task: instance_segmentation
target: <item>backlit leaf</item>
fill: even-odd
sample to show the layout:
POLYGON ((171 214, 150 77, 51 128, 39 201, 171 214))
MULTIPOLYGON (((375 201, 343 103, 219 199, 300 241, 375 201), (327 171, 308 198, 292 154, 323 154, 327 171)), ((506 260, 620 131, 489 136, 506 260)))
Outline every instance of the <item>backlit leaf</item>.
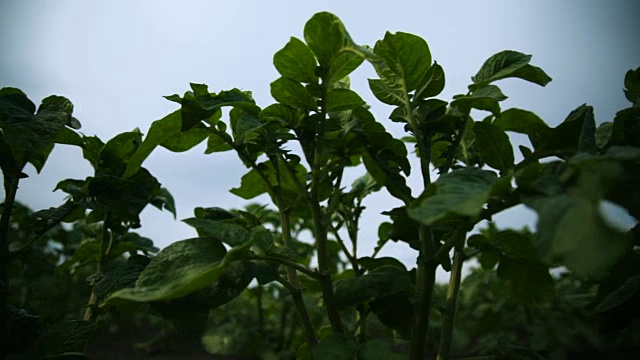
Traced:
POLYGON ((340 19, 333 14, 326 12, 320 12, 313 15, 306 23, 304 29, 304 39, 315 55, 321 67, 329 68, 334 57, 343 50, 353 46, 353 42, 348 34, 344 25, 340 19))
POLYGON ((238 259, 236 253, 246 251, 246 247, 240 247, 234 248, 227 253, 221 242, 210 237, 206 238, 201 237, 179 241, 171 244, 164 249, 154 258, 140 275, 134 288, 128 288, 117 291, 108 298, 107 303, 119 300, 127 300, 139 302, 165 301, 179 298, 209 286, 223 275, 231 262, 238 259))
POLYGON ((500 116, 500 109, 499 102, 508 98, 506 97, 496 85, 485 85, 478 88, 470 95, 457 97, 451 103, 451 107, 456 107, 463 113, 468 113, 472 107, 473 108, 481 110, 490 111, 495 116, 500 116))
POLYGON ((365 104, 365 101, 355 92, 351 90, 347 89, 333 89, 328 92, 326 98, 326 111, 339 111, 350 110, 361 106, 365 104))
POLYGON ((402 93, 401 88, 398 87, 397 84, 390 84, 387 80, 377 79, 369 79, 368 81, 370 89, 376 98, 382 102, 389 105, 403 106, 405 104, 405 100, 406 96, 402 93))
POLYGON ((306 110, 312 110, 316 109, 316 104, 314 98, 312 97, 304 86, 297 82, 288 78, 281 77, 270 84, 272 97, 277 101, 282 104, 306 110))
POLYGON ((474 216, 479 214, 483 208, 491 193, 494 182, 498 179, 494 172, 473 168, 465 168, 441 175, 433 185, 434 189, 433 194, 417 201, 417 203, 408 210, 410 217, 426 225, 430 225, 450 215, 474 216))
POLYGON ((303 42, 295 37, 291 37, 289 42, 282 49, 275 53, 273 60, 274 65, 281 75, 302 83, 314 83, 319 80, 315 74, 316 64, 316 60, 310 48, 303 42))
POLYGON ((218 221, 195 217, 197 218, 192 218, 184 219, 183 222, 199 230, 199 234, 202 236, 209 236, 234 247, 246 243, 249 239, 249 231, 244 227, 237 224, 222 221, 218 221))
POLYGON ((514 73, 529 63, 531 59, 531 55, 524 54, 514 51, 506 50, 493 55, 485 61, 476 75, 472 77, 474 84, 487 84, 497 80, 513 76, 514 73))
POLYGON ((392 265, 382 265, 362 276, 336 281, 334 285, 335 291, 335 300, 339 307, 350 307, 359 305, 372 299, 410 291, 411 287, 411 279, 407 271, 392 265))
POLYGON ((123 178, 128 178, 137 172, 144 161, 158 145, 162 146, 173 152, 180 152, 187 151, 201 142, 208 136, 208 132, 202 127, 195 126, 187 131, 181 132, 182 120, 180 111, 175 111, 159 120, 154 121, 150 127, 147 135, 135 152, 130 158, 123 178))
POLYGON ((622 110, 617 113, 614 121, 611 136, 611 145, 624 146, 640 146, 640 107, 635 107, 622 110))
POLYGON ((475 136, 475 146, 484 161, 490 166, 497 170, 504 171, 512 167, 514 162, 514 155, 512 146, 506 133, 497 127, 487 123, 479 122, 475 122, 473 129, 475 136))
POLYGON ((327 74, 328 82, 332 84, 337 82, 343 79, 360 66, 364 60, 364 58, 357 54, 351 51, 343 50, 335 55, 332 60, 327 74))
POLYGON ((538 212, 537 234, 534 238, 536 246, 544 258, 552 264, 559 262, 580 276, 592 278, 601 278, 630 248, 622 233, 606 223, 599 211, 597 204, 582 198, 564 195, 529 200, 526 204, 538 212))
POLYGON ((625 97, 632 103, 634 107, 640 106, 640 67, 633 70, 629 70, 625 75, 624 86, 625 84, 625 97))
POLYGON ((436 96, 440 94, 444 88, 445 84, 445 75, 444 71, 440 65, 435 62, 427 71, 424 76, 415 92, 414 101, 418 99, 424 99, 430 97, 436 96))
POLYGON ((500 116, 495 119, 492 124, 504 131, 509 131, 529 135, 536 138, 540 137, 543 131, 548 128, 545 122, 534 113, 529 111, 517 108, 511 108, 501 112, 500 116))
POLYGON ((374 48, 374 52, 386 62, 386 66, 403 82, 403 91, 407 93, 413 91, 420 85, 432 63, 431 53, 425 40, 415 35, 402 32, 394 33, 386 32, 384 39, 378 41, 374 48))

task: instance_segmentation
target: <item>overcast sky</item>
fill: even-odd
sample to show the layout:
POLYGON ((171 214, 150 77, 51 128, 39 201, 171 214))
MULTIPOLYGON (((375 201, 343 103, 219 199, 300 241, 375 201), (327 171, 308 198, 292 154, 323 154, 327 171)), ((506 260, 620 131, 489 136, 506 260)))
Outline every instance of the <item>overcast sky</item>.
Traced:
MULTIPOLYGON (((510 49, 533 55, 532 64, 543 68, 554 80, 544 88, 522 81, 508 80, 497 83, 508 97, 501 108, 520 107, 533 111, 555 127, 571 110, 584 103, 594 105, 597 123, 612 120, 616 111, 628 106, 622 91, 624 72, 640 65, 639 1, 557 0, 380 1, 226 0, 192 1, 70 1, 0 0, 0 85, 20 88, 37 104, 50 93, 68 97, 75 105, 74 115, 82 122, 82 133, 108 140, 116 134, 138 128, 145 133, 151 123, 178 108, 161 96, 185 92, 190 82, 205 83, 215 92, 236 87, 251 91, 261 108, 272 103, 268 84, 279 76, 272 64, 272 55, 286 44, 290 36, 301 38, 305 22, 317 11, 330 11, 342 19, 356 43, 372 45, 387 32, 406 31, 427 39, 434 59, 443 66, 448 81, 441 98, 449 101, 453 94, 465 92, 467 84, 486 58, 501 50, 510 49)), ((144 164, 176 198, 179 219, 190 217, 195 206, 241 207, 247 202, 228 193, 246 171, 232 153, 205 155, 203 145, 186 153, 176 154, 158 148, 144 164)), ((36 210, 62 204, 64 194, 51 192, 58 180, 93 175, 77 148, 56 147, 40 176, 29 167, 30 178, 22 180, 18 198, 36 210)), ((141 234, 151 238, 161 247, 196 234, 189 226, 174 220, 170 214, 151 207, 143 211, 141 234)), ((377 214, 400 204, 382 191, 369 201, 363 235, 363 256, 375 246, 377 225, 386 218, 377 214)), ((390 108, 377 102, 368 89, 366 79, 375 75, 366 62, 351 76, 352 87, 365 98, 380 121, 386 123, 390 108)), ((534 214, 519 208, 497 218, 501 226, 520 226, 536 222, 534 214)), ((416 254, 403 244, 392 244, 386 252, 412 265, 416 254)), ((392 131, 400 136, 399 128, 391 124, 392 131)))

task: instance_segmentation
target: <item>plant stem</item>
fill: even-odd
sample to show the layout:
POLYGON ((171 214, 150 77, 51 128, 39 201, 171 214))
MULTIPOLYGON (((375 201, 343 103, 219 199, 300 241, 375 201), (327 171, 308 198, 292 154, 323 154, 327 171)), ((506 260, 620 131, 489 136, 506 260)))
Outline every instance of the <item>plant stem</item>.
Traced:
POLYGON ((306 267, 291 260, 286 259, 282 257, 271 256, 267 255, 254 255, 249 259, 258 260, 272 261, 301 272, 302 273, 314 279, 319 280, 321 279, 321 275, 317 272, 307 268, 306 267))
POLYGON ((323 78, 322 87, 323 93, 320 99, 320 122, 317 128, 318 130, 315 136, 315 144, 313 153, 313 157, 310 162, 312 179, 309 196, 311 212, 314 223, 314 232, 318 262, 319 273, 321 277, 319 280, 328 317, 334 334, 341 334, 344 332, 341 319, 335 304, 333 286, 329 264, 328 253, 327 249, 329 221, 326 214, 322 210, 319 199, 319 189, 321 180, 321 174, 325 171, 322 162, 321 164, 322 151, 324 144, 325 124, 323 123, 327 116, 326 107, 326 97, 328 90, 328 82, 323 78))
POLYGON ((310 348, 313 348, 317 343, 317 338, 303 299, 302 294, 300 289, 294 286, 284 279, 279 278, 275 281, 277 281, 285 287, 289 291, 299 316, 300 316, 303 327, 306 342, 308 343, 310 348))
POLYGON ((440 346, 437 360, 448 360, 452 341, 455 318, 456 309, 461 280, 462 264, 463 266, 464 258, 463 250, 465 235, 460 236, 455 236, 458 238, 455 246, 453 263, 447 295, 445 318, 442 328, 440 346))
MULTIPOLYGON (((107 260, 107 256, 111 248, 113 237, 108 226, 111 220, 111 216, 107 214, 103 222, 103 230, 100 245, 100 250, 97 268, 95 274, 97 276, 101 276, 107 260)), ((95 284, 92 284, 92 291, 84 316, 84 321, 95 321, 97 317, 96 307, 98 306, 98 298, 95 292, 95 284)))
MULTIPOLYGON (((434 239, 432 229, 426 225, 418 224, 418 231, 420 246, 420 251, 417 263, 416 286, 418 299, 415 304, 411 338, 410 359, 415 360, 423 360, 426 352, 426 343, 433 290, 435 282, 435 275, 438 264, 430 264, 428 260, 434 255, 435 251, 434 239)), ((431 155, 431 138, 425 138, 424 134, 413 116, 413 111, 410 105, 407 105, 407 109, 410 116, 409 121, 417 140, 418 151, 420 155, 421 170, 423 178, 423 184, 425 191, 431 182, 430 169, 429 167, 431 155)))
POLYGON ((337 241, 352 267, 356 274, 357 276, 359 273, 359 265, 358 265, 356 257, 353 256, 350 252, 339 233, 337 229, 332 225, 330 225, 332 233, 336 237, 336 241, 337 241))
POLYGON ((426 342, 432 295, 435 282, 435 276, 437 265, 432 265, 424 259, 430 250, 427 244, 432 241, 432 235, 431 230, 424 226, 420 226, 419 230, 422 246, 418 260, 417 275, 416 273, 417 300, 414 307, 414 312, 411 336, 410 359, 415 360, 423 360, 426 349, 426 342))
MULTIPOLYGON (((302 298, 298 276, 296 270, 300 271, 311 277, 318 275, 294 261, 283 261, 286 267, 288 283, 291 288, 290 292, 294 302, 298 315, 303 323, 303 329, 307 343, 311 349, 317 343, 317 339, 306 307, 302 298)), ((291 240, 291 229, 289 211, 284 201, 279 163, 279 161, 284 161, 285 167, 293 179, 296 179, 295 172, 288 165, 285 159, 281 159, 277 156, 269 156, 275 171, 276 177, 277 189, 273 188, 274 194, 277 200, 281 223, 281 231, 284 245, 291 248, 293 244, 291 240)), ((268 182, 265 176, 263 181, 268 182)))
MULTIPOLYGON (((10 224, 10 219, 18 188, 19 177, 5 174, 4 178, 5 194, 5 199, 2 214, 0 220, 0 328, 1 334, 7 334, 9 323, 8 302, 9 294, 10 278, 9 274, 12 257, 9 248, 9 241, 8 236, 10 224)), ((4 349, 8 348, 6 343, 7 336, 0 336, 0 348, 4 349)), ((5 359, 4 351, 0 351, 0 359, 5 359)))

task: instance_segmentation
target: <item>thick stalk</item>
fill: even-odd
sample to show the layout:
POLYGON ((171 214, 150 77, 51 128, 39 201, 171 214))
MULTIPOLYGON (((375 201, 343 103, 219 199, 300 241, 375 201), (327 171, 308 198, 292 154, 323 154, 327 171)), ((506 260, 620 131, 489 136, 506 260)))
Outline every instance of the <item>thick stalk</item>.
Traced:
POLYGON ((437 360, 445 360, 449 359, 449 354, 451 347, 458 296, 460 287, 462 267, 464 260, 463 248, 464 246, 464 235, 458 239, 455 247, 453 265, 450 277, 449 287, 447 292, 446 309, 444 322, 442 327, 440 347, 437 360))
MULTIPOLYGON (((324 124, 320 123, 317 130, 313 158, 310 162, 312 175, 311 186, 309 196, 311 212, 314 224, 314 234, 315 238, 319 272, 321 276, 320 284, 324 302, 329 320, 334 334, 341 334, 344 332, 341 319, 335 304, 333 286, 329 265, 329 261, 327 248, 328 236, 328 221, 327 216, 322 210, 319 199, 319 188, 321 179, 321 175, 324 171, 321 161, 323 155, 322 151, 324 144, 324 137, 325 133, 324 124)), ((321 120, 323 123, 327 116, 326 107, 327 82, 323 80, 323 95, 320 100, 321 120)))
MULTIPOLYGON (((9 241, 8 237, 11 215, 18 188, 19 177, 5 174, 5 198, 4 205, 0 221, 0 328, 1 334, 7 334, 8 328, 8 304, 10 279, 9 272, 10 271, 11 255, 9 249, 9 241)), ((9 347, 5 343, 7 338, 6 336, 0 336, 0 348, 5 349, 9 347)), ((4 350, 0 350, 0 360, 5 358, 4 350)))
POLYGON ((317 194, 317 188, 314 193, 314 186, 312 183, 311 200, 311 204, 312 216, 315 226, 314 232, 318 259, 318 265, 320 278, 319 280, 324 302, 332 329, 335 334, 340 334, 344 332, 340 317, 335 305, 333 286, 330 272, 327 245, 328 240, 326 218, 320 207, 317 194))
MULTIPOLYGON (((435 273, 438 266, 429 263, 428 259, 434 255, 435 249, 433 234, 431 227, 419 224, 418 227, 419 241, 421 245, 420 253, 418 257, 416 280, 416 286, 418 298, 415 305, 411 339, 410 359, 415 360, 423 360, 426 352, 426 343, 433 290, 435 282, 435 273)), ((417 125, 416 121, 411 117, 410 122, 416 136, 420 158, 421 169, 424 189, 431 183, 430 170, 429 166, 431 155, 431 138, 424 138, 422 131, 417 125)))
POLYGON ((429 263, 426 259, 428 253, 432 251, 429 243, 433 242, 431 229, 420 225, 419 230, 420 238, 422 246, 418 260, 418 264, 416 276, 417 300, 414 307, 414 312, 411 337, 410 360, 423 360, 425 356, 427 333, 431 308, 431 302, 434 285, 437 266, 429 263))
MULTIPOLYGON (((100 245, 100 250, 98 264, 95 275, 97 276, 101 276, 107 260, 107 256, 111 248, 113 238, 113 234, 109 230, 108 226, 111 220, 111 216, 106 215, 103 225, 103 230, 100 245)), ((92 292, 85 311, 84 318, 85 321, 95 321, 97 317, 98 298, 95 292, 95 284, 92 284, 92 292)))
MULTIPOLYGON (((313 347, 317 341, 316 335, 311 324, 311 320, 309 314, 300 294, 300 283, 296 269, 304 270, 304 267, 294 262, 286 265, 287 273, 287 279, 291 287, 296 289, 295 292, 291 292, 291 297, 300 296, 300 299, 292 299, 302 323, 304 324, 303 329, 309 347, 313 347)), ((282 182, 279 163, 280 159, 276 156, 270 156, 276 175, 276 181, 278 188, 274 190, 278 204, 277 204, 280 215, 280 221, 282 236, 282 241, 286 247, 292 248, 293 244, 291 240, 291 219, 289 215, 289 209, 286 208, 282 194, 282 182)), ((292 178, 295 178, 295 174, 290 174, 292 178)), ((284 165, 289 170, 289 166, 284 165)), ((267 181, 266 177, 264 180, 267 181)))

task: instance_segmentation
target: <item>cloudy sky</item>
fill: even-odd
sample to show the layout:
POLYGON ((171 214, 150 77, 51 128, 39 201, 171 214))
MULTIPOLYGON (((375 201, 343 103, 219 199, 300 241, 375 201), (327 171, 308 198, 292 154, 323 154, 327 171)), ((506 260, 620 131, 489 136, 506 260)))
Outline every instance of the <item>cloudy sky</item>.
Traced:
MULTIPOLYGON (((301 39, 305 22, 317 11, 331 11, 342 19, 356 43, 372 45, 388 31, 414 32, 428 41, 433 57, 446 71, 447 85, 440 97, 446 100, 463 91, 486 57, 507 48, 533 55, 532 64, 543 68, 554 80, 544 88, 512 79, 498 83, 508 97, 501 108, 521 107, 535 112, 555 127, 570 111, 585 102, 595 107, 597 122, 612 121, 616 111, 628 106, 622 92, 624 72, 640 65, 640 28, 637 23, 640 1, 558 0, 408 1, 213 0, 159 1, 124 0, 100 1, 64 0, 56 1, 0 0, 0 86, 20 87, 35 103, 50 94, 67 96, 75 105, 74 115, 82 122, 84 135, 96 135, 105 141, 117 134, 139 128, 145 133, 151 123, 178 108, 161 96, 185 92, 190 82, 207 83, 212 91, 238 88, 251 91, 262 108, 272 103, 268 84, 279 76, 272 64, 272 57, 293 35, 301 39)), ((238 184, 245 170, 232 153, 205 155, 203 145, 186 153, 174 154, 159 148, 144 164, 174 195, 178 208, 178 220, 191 216, 194 206, 242 207, 246 202, 227 192, 238 184)), ((18 198, 36 210, 61 204, 64 194, 51 192, 58 180, 68 178, 85 178, 93 173, 78 149, 58 146, 40 175, 29 169, 30 178, 22 181, 18 198)), ((196 234, 190 227, 151 207, 143 211, 141 232, 161 247, 196 234)), ((363 232, 363 255, 375 245, 377 224, 385 219, 379 213, 398 204, 382 191, 367 202, 368 211, 363 232)), ((380 121, 384 122, 391 109, 377 103, 368 89, 366 79, 375 75, 366 62, 352 76, 352 87, 365 98, 380 121)), ((501 226, 533 225, 536 217, 525 209, 516 209, 497 218, 501 226)), ((416 255, 402 244, 391 244, 385 252, 412 264, 416 255)), ((400 136, 400 129, 391 124, 392 131, 400 136)))

